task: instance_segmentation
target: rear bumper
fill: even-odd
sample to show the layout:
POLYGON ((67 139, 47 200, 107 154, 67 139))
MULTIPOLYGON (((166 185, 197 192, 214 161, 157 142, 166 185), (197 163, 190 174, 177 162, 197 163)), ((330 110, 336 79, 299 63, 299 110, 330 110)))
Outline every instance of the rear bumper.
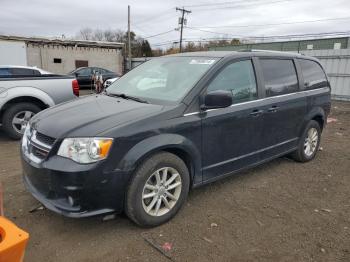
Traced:
POLYGON ((97 164, 87 165, 80 165, 70 160, 59 157, 54 157, 40 165, 31 162, 22 155, 23 177, 24 184, 28 191, 40 202, 47 208, 55 212, 68 217, 78 218, 110 213, 119 213, 123 211, 125 190, 129 177, 129 173, 119 171, 104 172, 102 166, 97 164), (63 167, 57 170, 56 167, 63 167))

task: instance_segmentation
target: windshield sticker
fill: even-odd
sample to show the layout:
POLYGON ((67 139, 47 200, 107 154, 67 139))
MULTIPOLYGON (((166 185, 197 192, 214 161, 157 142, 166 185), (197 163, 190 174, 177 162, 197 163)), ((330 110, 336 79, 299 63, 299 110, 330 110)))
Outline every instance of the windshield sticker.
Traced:
POLYGON ((197 64, 206 65, 210 65, 214 63, 215 61, 215 60, 199 59, 192 59, 190 62, 190 64, 197 64))

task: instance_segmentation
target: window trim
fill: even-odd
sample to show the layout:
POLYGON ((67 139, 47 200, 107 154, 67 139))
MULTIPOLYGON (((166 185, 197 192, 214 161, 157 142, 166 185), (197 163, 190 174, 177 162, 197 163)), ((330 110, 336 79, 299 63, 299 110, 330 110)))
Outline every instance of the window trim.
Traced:
POLYGON ((184 117, 195 115, 197 115, 208 112, 218 110, 224 110, 228 108, 236 107, 241 106, 247 104, 256 103, 265 101, 276 100, 286 97, 298 95, 303 96, 304 96, 305 93, 307 98, 308 94, 313 95, 314 93, 317 94, 321 94, 327 91, 328 92, 330 93, 330 86, 326 86, 328 87, 317 88, 319 89, 304 90, 291 93, 274 96, 261 98, 254 100, 242 102, 236 104, 232 104, 231 106, 223 108, 219 108, 209 109, 202 111, 193 111, 188 113, 184 113, 183 116, 184 117))
POLYGON ((253 58, 254 57, 241 57, 243 58, 239 58, 231 59, 222 65, 215 73, 207 82, 207 83, 203 89, 200 93, 200 97, 202 97, 202 98, 208 93, 208 89, 210 85, 216 78, 219 74, 229 66, 234 63, 236 63, 249 60, 251 63, 254 75, 255 80, 256 94, 256 98, 252 100, 241 102, 239 102, 235 103, 234 100, 231 106, 239 103, 243 103, 257 100, 260 98, 259 93, 259 82, 255 65, 253 58))
POLYGON ((301 89, 301 81, 298 69, 299 68, 295 65, 297 64, 294 57, 282 57, 264 56, 259 56, 258 58, 258 62, 261 75, 261 84, 263 89, 264 97, 267 98, 272 97, 276 97, 274 96, 267 96, 267 92, 265 82, 266 84, 262 68, 261 60, 288 60, 292 61, 294 68, 297 80, 297 87, 298 87, 296 91, 290 93, 275 95, 277 96, 291 94, 299 92, 304 90, 305 89, 301 89))
MULTIPOLYGON (((298 64, 300 71, 301 90, 304 91, 304 90, 307 91, 312 89, 306 89, 304 76, 303 75, 300 61, 303 60, 309 61, 313 62, 319 66, 323 73, 326 79, 327 84, 328 88, 331 88, 329 81, 328 75, 327 74, 324 68, 320 62, 318 60, 310 59, 306 57, 297 57, 299 58, 295 58, 295 63, 298 64)), ((317 88, 315 89, 319 89, 321 88, 317 88)))

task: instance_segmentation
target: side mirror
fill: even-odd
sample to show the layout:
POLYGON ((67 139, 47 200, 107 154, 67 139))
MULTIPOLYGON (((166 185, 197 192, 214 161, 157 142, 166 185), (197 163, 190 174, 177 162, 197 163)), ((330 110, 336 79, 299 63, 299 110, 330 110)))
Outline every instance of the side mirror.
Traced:
POLYGON ((231 91, 219 90, 215 90, 217 91, 212 91, 207 93, 204 98, 204 103, 201 107, 202 110, 213 109, 220 108, 224 108, 232 105, 233 100, 231 91))

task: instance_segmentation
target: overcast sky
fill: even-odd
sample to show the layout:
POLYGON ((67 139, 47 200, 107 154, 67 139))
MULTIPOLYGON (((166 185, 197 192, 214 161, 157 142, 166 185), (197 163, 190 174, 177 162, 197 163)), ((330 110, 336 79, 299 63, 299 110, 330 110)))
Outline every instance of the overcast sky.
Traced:
MULTIPOLYGON (((54 1, 42 0, 0 0, 0 34, 50 37, 63 35, 70 37, 76 35, 81 28, 88 27, 103 29, 116 29, 127 30, 127 4, 131 6, 132 29, 137 35, 146 37, 174 29, 178 26, 178 18, 181 14, 175 11, 175 6, 188 8, 193 13, 186 15, 188 27, 184 31, 184 39, 203 39, 223 37, 263 36, 318 33, 341 31, 350 31, 350 0, 344 0, 230 0, 147 0, 127 0, 123 1, 109 0, 90 1, 82 0, 58 0, 54 1), (302 21, 313 21, 315 22, 295 23, 302 21), (324 20, 316 22, 314 20, 324 20), (211 31, 204 32, 198 30, 211 31)), ((179 31, 174 31, 169 33, 147 39, 155 46, 170 41, 176 41, 179 37, 179 31)))

